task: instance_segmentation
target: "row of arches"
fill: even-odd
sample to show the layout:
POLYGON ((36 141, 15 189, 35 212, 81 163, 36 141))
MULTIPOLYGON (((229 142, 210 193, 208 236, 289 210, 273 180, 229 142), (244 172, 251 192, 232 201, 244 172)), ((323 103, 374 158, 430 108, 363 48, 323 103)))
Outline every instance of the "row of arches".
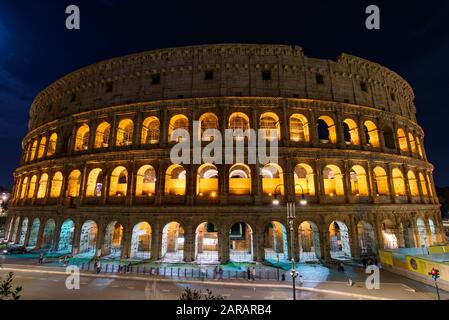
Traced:
MULTIPOLYGON (((306 115, 299 113, 295 113, 289 116, 288 133, 292 142, 312 142, 312 131, 316 130, 318 141, 324 144, 328 143, 335 144, 340 141, 338 131, 341 130, 343 142, 347 145, 360 146, 363 140, 365 145, 376 148, 380 148, 382 143, 380 136, 380 131, 374 120, 366 120, 360 123, 351 118, 345 118, 340 125, 331 115, 320 115, 316 122, 312 125, 306 115)), ((104 121, 92 128, 88 123, 82 123, 75 128, 75 134, 73 146, 73 151, 84 151, 90 148, 97 149, 108 148, 111 144, 120 147, 136 144, 134 132, 135 126, 133 119, 125 118, 118 121, 117 126, 113 128, 110 122, 104 121), (95 130, 92 134, 90 130, 95 130), (110 135, 115 132, 114 136, 110 135)), ((423 158, 422 138, 411 132, 399 127, 395 134, 392 128, 388 125, 381 129, 385 146, 390 149, 398 149, 404 152, 410 152, 423 158)), ((54 131, 50 137, 47 145, 47 137, 37 138, 25 147, 24 157, 25 161, 32 161, 47 156, 51 156, 55 153, 58 136, 54 131)), ((155 144, 160 143, 161 135, 161 122, 157 116, 149 116, 142 121, 139 139, 140 145, 155 144)), ((270 135, 270 130, 277 134, 277 139, 281 140, 281 120, 275 112, 265 112, 260 115, 259 119, 258 128, 264 130, 267 139, 276 138, 270 135)), ((206 142, 212 139, 206 130, 211 129, 220 130, 221 126, 217 115, 211 112, 206 112, 199 117, 198 137, 206 142)), ((244 131, 252 127, 249 116, 243 112, 234 112, 228 117, 227 128, 236 130, 240 129, 244 131)), ((189 131, 190 125, 189 118, 183 114, 174 114, 168 121, 167 133, 169 140, 175 130, 184 129, 189 131)), ((243 137, 237 134, 233 137, 238 139, 243 137)))
MULTIPOLYGON (((123 257, 124 246, 129 246, 127 255, 132 259, 149 259, 153 258, 167 262, 181 262, 185 260, 185 250, 189 250, 183 225, 177 221, 165 223, 159 235, 153 234, 153 229, 149 221, 140 221, 127 231, 119 221, 109 221, 100 242, 98 223, 93 220, 86 220, 78 230, 73 220, 67 219, 59 226, 59 236, 56 235, 56 225, 54 219, 46 219, 45 226, 41 226, 41 221, 38 217, 31 221, 27 218, 18 217, 12 221, 14 230, 11 238, 21 245, 64 253, 72 252, 81 257, 92 257, 96 255, 108 258, 118 258, 123 257), (155 252, 152 246, 157 237, 160 237, 160 247, 156 257, 151 257, 155 252), (129 243, 125 243, 125 232, 130 232, 129 243), (80 233, 76 244, 76 229, 80 233)), ((327 230, 321 230, 314 221, 306 220, 300 223, 295 233, 297 244, 295 255, 303 262, 321 260, 324 254, 328 255, 333 259, 351 259, 353 254, 352 246, 357 246, 360 255, 371 255, 376 253, 379 245, 374 228, 368 221, 358 221, 355 238, 344 221, 336 220, 327 225, 327 230)), ((256 247, 262 247, 262 258, 271 262, 289 260, 289 235, 283 223, 278 221, 270 221, 264 225, 262 238, 255 239, 255 231, 249 223, 241 221, 233 224, 225 235, 229 244, 228 259, 235 262, 246 262, 254 260, 256 247)), ((402 223, 398 226, 389 219, 382 220, 381 233, 383 248, 394 249, 401 247, 426 247, 441 243, 441 237, 431 217, 426 222, 420 216, 416 220, 417 232, 413 231, 402 223)), ((202 222, 194 228, 193 260, 199 263, 215 263, 221 261, 220 248, 224 241, 217 226, 209 222, 202 222)))
MULTIPOLYGON (((350 167, 346 177, 340 166, 336 164, 326 164, 320 172, 315 172, 310 164, 300 163, 294 167, 293 174, 294 191, 296 195, 315 196, 320 188, 324 196, 343 196, 347 194, 355 197, 366 196, 396 196, 433 197, 433 191, 430 177, 427 172, 410 169, 404 174, 401 168, 396 167, 388 171, 382 166, 375 166, 370 173, 363 165, 354 165, 350 167)), ((104 195, 111 197, 127 196, 131 190, 136 197, 154 196, 157 192, 157 181, 159 177, 155 168, 151 164, 142 165, 136 172, 133 191, 128 170, 125 166, 117 166, 111 172, 106 172, 101 168, 95 168, 88 171, 83 187, 81 180, 81 171, 76 169, 68 173, 65 193, 67 197, 79 197, 82 191, 84 197, 100 197, 104 195), (108 186, 106 191, 105 184, 108 186)), ((38 181, 38 174, 29 177, 25 176, 16 188, 16 199, 23 199, 42 199, 46 197, 55 198, 61 197, 64 179, 62 172, 58 171, 50 179, 48 173, 42 173, 38 181)), ((207 163, 197 167, 195 182, 195 195, 200 196, 217 197, 220 191, 219 185, 220 175, 219 169, 213 164, 207 163)), ((250 166, 242 163, 232 165, 229 169, 227 178, 228 184, 227 193, 233 195, 252 195, 252 179, 260 179, 251 172, 250 166)), ((270 196, 278 194, 284 195, 284 172, 280 164, 270 163, 261 168, 260 172, 262 193, 270 196)), ((182 165, 174 164, 165 169, 163 191, 164 195, 185 195, 187 187, 187 171, 182 165)))

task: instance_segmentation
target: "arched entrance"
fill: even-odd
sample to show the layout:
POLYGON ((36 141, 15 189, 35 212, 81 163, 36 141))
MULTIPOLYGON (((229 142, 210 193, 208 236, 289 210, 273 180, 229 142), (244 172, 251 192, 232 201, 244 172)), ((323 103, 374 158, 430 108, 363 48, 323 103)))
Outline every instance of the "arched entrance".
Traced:
POLYGON ((387 219, 382 222, 382 233, 384 244, 384 248, 387 249, 397 249, 399 246, 397 237, 396 228, 395 224, 391 221, 391 220, 387 219))
POLYGON ((20 245, 24 245, 25 240, 28 227, 29 222, 28 218, 24 218, 22 222, 21 231, 19 240, 18 244, 20 245))
POLYGON ((374 229, 370 223, 364 221, 360 221, 357 225, 358 236, 360 251, 360 255, 372 255, 376 254, 376 246, 374 229))
POLYGON ((351 257, 350 245, 348 228, 343 222, 339 221, 334 221, 329 225, 329 230, 330 250, 331 258, 336 259, 350 259, 351 257))
POLYGON ((40 225, 40 221, 39 218, 35 218, 33 221, 31 228, 30 235, 28 243, 28 247, 32 247, 33 248, 36 246, 37 242, 40 225))
POLYGON ((214 264, 219 262, 218 249, 218 232, 214 224, 206 222, 199 224, 196 230, 195 241, 195 259, 197 263, 204 264, 214 264))
POLYGON ((52 247, 53 242, 54 238, 55 226, 55 221, 52 219, 50 219, 46 222, 43 234, 41 249, 48 249, 52 247))
POLYGON ((419 246, 422 247, 428 247, 429 245, 429 240, 427 236, 427 232, 424 220, 422 218, 418 218, 417 221, 417 225, 419 241, 419 246))
POLYGON ((107 227, 105 232, 104 241, 101 255, 110 258, 120 258, 121 253, 121 249, 123 234, 123 228, 121 224, 116 221, 112 221, 107 227))
POLYGON ((281 222, 273 221, 265 225, 264 236, 264 256, 267 261, 274 263, 284 260, 288 260, 288 249, 287 234, 285 226, 281 222))
POLYGON ((184 230, 182 226, 177 222, 171 222, 166 224, 163 230, 162 237, 162 246, 161 251, 162 261, 167 262, 182 262, 184 254, 184 230))
POLYGON ((146 222, 140 222, 134 226, 132 234, 131 244, 131 248, 130 257, 136 259, 151 259, 151 244, 152 230, 150 224, 146 222))
POLYGON ((300 224, 298 230, 299 246, 300 262, 315 261, 319 260, 321 258, 320 245, 320 240, 319 231, 317 225, 313 222, 309 221, 305 221, 300 224))
POLYGON ((434 245, 436 245, 438 241, 437 240, 437 235, 434 222, 433 221, 430 217, 428 221, 429 225, 429 228, 431 240, 431 244, 434 245))
POLYGON ((72 244, 74 232, 75 226, 74 228, 74 223, 72 220, 68 219, 69 220, 65 220, 61 227, 59 241, 57 251, 60 252, 71 252, 72 250, 72 244))
POLYGON ((96 223, 91 220, 87 220, 82 226, 81 231, 80 242, 79 255, 87 257, 93 257, 96 252, 96 245, 98 234, 98 227, 96 223))
POLYGON ((253 261, 253 234, 252 229, 249 224, 242 222, 238 222, 231 226, 230 231, 229 237, 230 251, 230 261, 237 262, 248 262, 253 261))
POLYGON ((15 242, 16 242, 16 239, 20 223, 20 217, 17 217, 15 220, 15 222, 13 234, 12 241, 15 242))

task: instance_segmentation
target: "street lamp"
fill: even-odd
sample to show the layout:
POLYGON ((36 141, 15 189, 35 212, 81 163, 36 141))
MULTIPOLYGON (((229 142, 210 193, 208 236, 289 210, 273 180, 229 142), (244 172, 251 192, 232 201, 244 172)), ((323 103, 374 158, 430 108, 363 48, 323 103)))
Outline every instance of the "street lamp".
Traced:
MULTIPOLYGON (((286 204, 287 206, 287 220, 289 225, 290 231, 290 236, 291 259, 292 267, 291 272, 292 280, 293 296, 293 300, 296 300, 296 278, 299 274, 295 271, 295 256, 294 251, 295 253, 294 240, 294 221, 296 217, 295 210, 295 206, 296 202, 294 198, 291 200, 287 200, 286 204)), ((277 197, 277 191, 278 187, 283 186, 281 183, 280 185, 276 186, 274 194, 275 198, 273 200, 273 205, 279 205, 279 200, 277 197)), ((303 206, 307 205, 307 201, 304 196, 304 191, 301 185, 297 184, 300 186, 302 191, 300 203, 303 206)), ((296 184, 295 186, 296 189, 296 184)))

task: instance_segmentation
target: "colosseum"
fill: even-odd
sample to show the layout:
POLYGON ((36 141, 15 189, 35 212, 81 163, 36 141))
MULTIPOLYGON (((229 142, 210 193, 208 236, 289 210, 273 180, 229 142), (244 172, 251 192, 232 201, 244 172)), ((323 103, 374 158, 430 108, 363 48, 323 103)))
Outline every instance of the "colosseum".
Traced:
MULTIPOLYGON (((413 91, 409 84, 394 72, 378 64, 344 53, 334 61, 306 57, 300 47, 280 45, 224 44, 161 49, 111 59, 88 66, 64 76, 38 94, 31 106, 28 132, 23 140, 23 158, 13 177, 15 181, 6 235, 10 241, 36 249, 44 249, 81 256, 93 256, 173 262, 269 261, 275 258, 327 262, 333 259, 353 259, 376 253, 379 248, 424 247, 446 243, 432 174, 434 168, 427 160, 423 142, 424 132, 417 123, 413 91), (170 159, 170 150, 176 142, 170 139, 173 130, 182 128, 193 132, 193 121, 199 121, 201 133, 208 129, 236 129, 277 130, 279 162, 263 164, 235 163, 174 164, 170 159), (288 224, 286 202, 296 202, 293 229, 288 224)), ((199 144, 206 145, 210 139, 200 137, 199 144)))

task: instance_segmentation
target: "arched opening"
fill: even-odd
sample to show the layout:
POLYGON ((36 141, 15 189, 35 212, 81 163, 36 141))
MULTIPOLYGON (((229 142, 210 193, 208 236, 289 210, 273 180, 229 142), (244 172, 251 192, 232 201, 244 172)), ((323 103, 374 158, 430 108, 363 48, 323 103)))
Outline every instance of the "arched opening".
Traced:
POLYGON ((371 121, 369 120, 364 122, 365 136, 367 145, 372 147, 379 148, 380 146, 378 131, 377 126, 371 121))
POLYGON ((337 142, 336 128, 334 120, 331 117, 327 116, 321 116, 318 120, 317 126, 318 132, 318 137, 320 141, 320 143, 333 143, 333 144, 337 142))
POLYGON ((36 186, 37 180, 37 176, 35 175, 33 175, 30 181, 30 183, 27 197, 28 199, 32 199, 34 197, 36 186))
POLYGON ((229 173, 229 194, 234 195, 247 195, 251 194, 251 173, 250 169, 247 165, 243 164, 235 164, 230 168, 229 173))
POLYGON ((428 247, 429 245, 429 240, 427 236, 427 231, 425 223, 423 219, 421 218, 417 218, 417 223, 416 221, 417 226, 419 245, 421 247, 428 247))
POLYGON ((136 196, 151 196, 155 195, 156 191, 156 186, 155 188, 156 180, 156 172, 154 168, 150 165, 144 165, 138 170, 136 180, 136 196))
POLYGON ((389 183, 387 175, 385 170, 381 167, 375 167, 373 171, 374 175, 374 178, 376 186, 377 192, 377 196, 387 196, 390 194, 389 189, 389 183))
POLYGON ((416 144, 418 153, 421 159, 422 157, 423 159, 423 151, 422 146, 421 139, 418 135, 415 140, 416 140, 416 144))
POLYGON ((177 134, 175 136, 173 135, 175 131, 179 129, 184 131, 189 132, 189 121, 188 119, 185 115, 179 114, 172 116, 169 123, 168 133, 169 141, 173 141, 180 142, 182 141, 182 136, 177 134))
POLYGON ((56 133, 52 133, 49 140, 48 144, 47 153, 47 157, 54 155, 56 151, 57 139, 57 135, 56 133))
POLYGON ((419 182, 421 186, 422 194, 422 196, 427 197, 429 196, 428 192, 427 185, 424 175, 421 173, 419 173, 419 182))
POLYGON ((394 135, 394 133, 390 126, 387 126, 383 128, 383 135, 385 144, 385 148, 386 147, 390 149, 395 149, 396 147, 394 135))
POLYGON ((275 264, 280 261, 284 262, 288 261, 288 247, 287 234, 285 226, 281 223, 276 221, 272 221, 265 226, 264 235, 264 254, 265 260, 269 261, 270 263, 275 264))
POLYGON ((132 234, 131 243, 131 248, 130 257, 136 259, 151 259, 151 248, 152 230, 150 224, 146 222, 140 222, 134 226, 132 234))
POLYGON ((55 227, 55 221, 52 219, 48 219, 45 225, 43 235, 41 248, 44 249, 49 249, 52 247, 54 239, 55 227))
POLYGON ((316 261, 321 258, 320 243, 320 238, 319 231, 317 226, 314 222, 310 221, 305 221, 300 224, 298 231, 300 262, 316 261))
POLYGON ((415 173, 411 170, 409 170, 407 174, 408 183, 409 183, 410 192, 412 197, 419 197, 419 191, 418 184, 415 173))
POLYGON ((163 227, 162 240, 162 246, 161 251, 162 261, 167 262, 182 262, 184 253, 184 230, 182 226, 177 222, 170 222, 163 227))
POLYGON ((382 222, 382 234, 384 242, 384 248, 387 249, 396 249, 399 247, 398 242, 398 240, 396 232, 396 227, 394 223, 391 220, 387 219, 382 222))
POLYGON ((77 151, 81 151, 86 150, 88 149, 89 141, 89 135, 90 129, 88 125, 86 124, 82 124, 77 130, 76 134, 74 150, 77 151))
POLYGON ((344 188, 343 175, 339 167, 335 165, 328 165, 324 167, 323 172, 324 194, 327 196, 344 196, 344 188))
POLYGON ((400 150, 406 152, 408 151, 408 147, 407 138, 403 129, 401 128, 400 127, 397 131, 397 134, 399 146, 400 150))
POLYGON ((295 142, 309 142, 310 140, 309 126, 307 118, 304 115, 300 114, 293 114, 290 118, 290 139, 295 142))
POLYGON ((218 231, 214 224, 206 222, 199 224, 196 230, 195 237, 195 259, 197 263, 202 264, 214 264, 219 262, 218 249, 218 231))
POLYGON ((57 198, 60 196, 62 187, 63 180, 63 176, 61 172, 56 172, 53 176, 51 184, 50 195, 51 198, 57 198))
POLYGON ((394 189, 394 192, 396 196, 405 196, 406 194, 406 190, 404 178, 401 170, 397 168, 394 168, 392 171, 392 177, 394 189))
POLYGON ((251 262, 253 259, 253 234, 252 229, 249 224, 243 222, 239 222, 232 225, 230 229, 229 237, 230 251, 230 261, 235 262, 251 262))
MULTIPOLYGON (((25 240, 28 228, 29 221, 28 218, 24 218, 22 221, 21 230, 18 244, 20 245, 24 245, 25 244, 25 240)), ((17 219, 16 222, 18 221, 17 219)))
POLYGON ((40 220, 39 218, 35 218, 33 221, 31 228, 28 244, 28 247, 34 248, 35 247, 37 243, 40 225, 40 220))
POLYGON ((400 223, 400 229, 404 242, 402 246, 407 248, 411 248, 415 247, 415 240, 414 229, 412 224, 410 220, 407 220, 400 223))
POLYGON ((311 196, 315 195, 314 175, 313 170, 311 166, 307 164, 299 164, 295 166, 294 172, 295 194, 298 195, 302 195, 302 194, 311 196))
POLYGON ((127 146, 132 145, 133 141, 133 137, 134 127, 133 121, 129 119, 124 119, 119 122, 119 124, 117 129, 116 140, 116 146, 127 146))
POLYGON ((38 141, 36 140, 34 140, 32 145, 30 153, 29 160, 30 161, 34 160, 36 155, 37 149, 37 145, 38 141))
POLYGON ((96 223, 92 220, 88 220, 82 225, 80 239, 80 243, 79 252, 78 256, 87 257, 91 257, 95 256, 96 250, 96 245, 98 234, 98 227, 96 223))
POLYGON ((282 168, 278 165, 273 163, 269 163, 264 166, 261 171, 262 179, 262 190, 265 195, 275 195, 275 193, 279 193, 280 195, 284 195, 283 175, 282 168))
POLYGON ((351 194, 354 196, 368 196, 369 194, 367 178, 365 169, 362 166, 356 165, 351 168, 350 172, 351 194))
POLYGON ((363 255, 371 256, 372 255, 376 255, 377 251, 375 237, 374 229, 372 225, 367 222, 364 221, 360 221, 357 225, 358 238, 359 242, 360 254, 363 255))
POLYGON ((338 221, 334 221, 330 224, 329 229, 330 251, 332 259, 351 259, 350 242, 349 238, 349 234, 347 226, 342 222, 338 221))
POLYGON ((28 177, 25 177, 22 182, 21 189, 20 199, 24 199, 25 197, 28 186, 28 177))
POLYGON ((104 178, 102 169, 98 168, 96 168, 91 170, 88 176, 86 188, 86 197, 101 197, 103 189, 103 180, 104 178))
POLYGON ((114 222, 109 223, 105 231, 104 240, 102 250, 102 255, 108 258, 120 258, 123 235, 123 226, 116 221, 112 221, 114 222))
POLYGON ((78 170, 73 170, 70 174, 68 178, 67 185, 67 196, 70 197, 77 197, 79 196, 80 186, 80 182, 81 172, 78 170))
POLYGON ((45 174, 42 174, 39 181, 39 185, 37 194, 37 198, 40 199, 44 198, 46 195, 47 186, 48 180, 48 174, 44 173, 45 174))
POLYGON ((250 128, 249 119, 249 117, 245 114, 241 112, 235 112, 230 115, 228 124, 228 128, 234 130, 233 136, 235 140, 243 140, 244 138, 244 132, 250 128))
POLYGON ((151 117, 148 117, 143 121, 142 128, 141 144, 155 144, 159 143, 160 135, 160 122, 158 118, 154 116, 149 116, 151 117))
POLYGON ((114 169, 111 174, 110 177, 109 196, 114 197, 120 197, 125 196, 127 195, 128 177, 128 172, 126 168, 122 166, 119 166, 114 169))
POLYGON ((348 145, 360 145, 359 132, 358 127, 355 121, 351 119, 345 119, 343 122, 344 135, 345 143, 348 145))
POLYGON ((200 196, 204 196, 215 197, 218 195, 218 171, 215 165, 211 164, 203 164, 198 168, 197 175, 197 187, 196 194, 200 196))
POLYGON ((109 147, 110 136, 111 126, 108 122, 102 122, 97 128, 95 136, 95 141, 94 148, 98 149, 101 148, 105 148, 109 147))
MULTIPOLYGON (((20 224, 20 217, 17 217, 15 220, 14 228, 13 233, 12 241, 15 242, 16 242, 16 239, 20 224)), ((27 224, 28 226, 28 223, 27 224)))
POLYGON ((40 141, 37 157, 38 157, 38 159, 42 158, 44 155, 47 141, 45 137, 42 137, 40 141))
POLYGON ((206 130, 219 130, 219 128, 218 117, 213 113, 207 112, 209 113, 204 113, 199 119, 199 137, 201 141, 212 141, 213 139, 213 135, 209 135, 209 134, 205 135, 206 130))
POLYGON ((431 240, 431 245, 436 245, 438 243, 437 238, 437 231, 436 233, 435 225, 432 219, 430 217, 428 221, 429 225, 429 229, 431 240))
POLYGON ((74 233, 74 228, 75 230, 74 222, 69 219, 64 221, 61 227, 58 246, 57 251, 63 253, 72 251, 72 245, 74 233))
POLYGON ((266 140, 280 140, 281 136, 279 117, 274 113, 272 112, 264 112, 260 117, 260 121, 259 130, 263 130, 264 136, 266 140))
POLYGON ((183 166, 175 164, 169 167, 166 172, 165 179, 165 195, 178 195, 182 196, 185 195, 186 187, 186 172, 183 166))
POLYGON ((417 154, 416 142, 414 137, 412 133, 409 132, 408 135, 411 151, 413 154, 417 154))

